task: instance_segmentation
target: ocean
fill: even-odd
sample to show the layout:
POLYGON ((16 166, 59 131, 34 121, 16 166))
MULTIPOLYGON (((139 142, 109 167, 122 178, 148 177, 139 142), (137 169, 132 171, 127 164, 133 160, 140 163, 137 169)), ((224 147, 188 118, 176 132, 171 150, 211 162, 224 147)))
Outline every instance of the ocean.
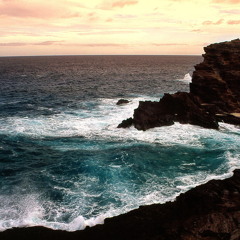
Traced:
POLYGON ((139 131, 132 127, 128 129, 116 128, 121 121, 132 116, 139 101, 150 100, 159 101, 165 92, 189 91, 189 85, 194 66, 202 61, 202 56, 44 56, 40 57, 0 57, 0 231, 15 227, 38 226, 73 231, 104 222, 105 218, 123 214, 142 205, 172 201, 180 194, 211 179, 221 179, 231 176, 234 169, 240 167, 240 130, 237 126, 221 123, 219 130, 205 129, 197 126, 176 124, 170 126, 139 131), (120 98, 128 99, 130 103, 123 105, 115 105, 120 98))

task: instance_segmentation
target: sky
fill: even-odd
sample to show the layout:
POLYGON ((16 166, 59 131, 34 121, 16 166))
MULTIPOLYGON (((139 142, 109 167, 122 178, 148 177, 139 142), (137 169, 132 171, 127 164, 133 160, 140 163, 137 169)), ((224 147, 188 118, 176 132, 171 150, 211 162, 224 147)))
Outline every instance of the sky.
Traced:
POLYGON ((199 55, 203 53, 203 47, 212 43, 232 40, 240 37, 240 0, 116 0, 0 0, 0 56, 64 55, 130 55, 199 55))

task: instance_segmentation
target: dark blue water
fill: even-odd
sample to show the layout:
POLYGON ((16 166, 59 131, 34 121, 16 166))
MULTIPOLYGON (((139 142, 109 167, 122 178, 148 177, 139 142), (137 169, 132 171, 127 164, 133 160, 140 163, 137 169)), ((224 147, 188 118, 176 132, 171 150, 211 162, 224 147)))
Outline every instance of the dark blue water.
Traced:
POLYGON ((222 123, 219 131, 176 123, 172 126, 152 129, 144 132, 133 129, 118 129, 117 125, 125 118, 131 117, 140 100, 158 100, 165 92, 188 91, 190 78, 188 73, 192 73, 194 65, 202 61, 200 56, 65 56, 63 57, 24 57, 0 58, 0 230, 20 226, 30 226, 41 225, 57 229, 75 230, 103 222, 104 218, 120 214, 143 205, 172 200, 179 194, 212 178, 224 178, 231 175, 232 170, 240 166, 240 131, 238 127, 222 123), (116 106, 118 98, 127 98, 131 103, 121 106, 116 106))

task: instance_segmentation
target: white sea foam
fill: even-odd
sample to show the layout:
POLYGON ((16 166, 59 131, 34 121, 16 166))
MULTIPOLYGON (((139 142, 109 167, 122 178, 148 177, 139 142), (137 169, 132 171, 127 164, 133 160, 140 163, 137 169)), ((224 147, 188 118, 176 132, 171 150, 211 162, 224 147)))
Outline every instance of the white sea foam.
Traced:
MULTIPOLYGON (((132 116, 135 108, 137 108, 139 100, 146 100, 147 97, 129 99, 130 103, 125 105, 119 106, 116 105, 116 99, 103 99, 99 101, 99 105, 92 110, 81 109, 73 111, 68 111, 50 116, 41 116, 33 118, 27 117, 9 117, 4 119, 0 119, 0 133, 14 135, 25 135, 38 138, 51 137, 83 137, 91 139, 107 139, 121 141, 129 140, 138 141, 168 145, 179 144, 202 147, 202 138, 218 138, 222 140, 229 138, 229 133, 236 134, 235 138, 239 137, 239 128, 228 124, 220 123, 220 130, 211 130, 187 124, 184 125, 177 123, 173 125, 160 128, 156 128, 145 131, 139 131, 132 127, 128 129, 121 129, 117 128, 118 124, 123 120, 132 116)), ((62 150, 69 150, 68 146, 61 146, 62 150)), ((155 98, 154 100, 159 100, 155 98)))
MULTIPOLYGON (((55 186, 60 191, 67 195, 81 194, 81 200, 72 201, 71 206, 63 206, 61 208, 48 200, 40 198, 38 194, 20 195, 6 199, 5 196, 0 196, 0 217, 0 230, 4 230, 8 228, 15 227, 41 225, 56 229, 61 229, 73 231, 98 224, 102 224, 105 218, 115 216, 128 211, 142 205, 150 204, 160 202, 172 201, 179 194, 189 189, 212 179, 222 179, 231 176, 232 172, 235 168, 240 168, 240 156, 239 151, 240 131, 238 127, 220 122, 220 130, 212 130, 186 124, 184 125, 177 123, 171 126, 152 129, 145 131, 139 131, 132 127, 129 129, 118 129, 117 126, 122 120, 132 116, 134 110, 138 105, 138 100, 148 100, 146 97, 129 99, 131 103, 120 106, 116 106, 116 99, 101 99, 98 105, 92 111, 88 110, 63 111, 62 113, 49 116, 41 116, 33 118, 27 117, 10 117, 6 119, 0 119, 0 133, 11 135, 21 135, 39 138, 52 137, 66 137, 81 136, 87 139, 100 139, 123 142, 125 145, 127 141, 150 143, 153 144, 160 144, 166 146, 181 145, 196 149, 213 148, 219 148, 224 147, 226 161, 213 172, 201 171, 195 171, 191 174, 184 174, 168 181, 167 185, 159 184, 158 176, 146 176, 147 181, 143 185, 139 192, 136 192, 132 183, 127 184, 123 182, 119 186, 107 185, 106 192, 121 202, 121 206, 107 206, 99 211, 100 213, 96 217, 85 218, 80 214, 75 215, 69 223, 63 222, 59 220, 64 213, 72 211, 80 202, 83 207, 89 205, 88 198, 97 197, 96 193, 88 192, 84 190, 92 184, 98 185, 98 179, 91 178, 79 179, 73 183, 75 188, 69 189, 55 186), (54 214, 55 218, 47 221, 44 206, 50 206, 54 214)), ((81 144, 67 144, 66 142, 65 146, 51 145, 52 148, 56 148, 62 151, 74 149, 81 149, 81 144)), ((195 167, 195 161, 183 163, 178 169, 195 167)), ((88 145, 83 148, 97 148, 98 146, 88 145)), ((118 169, 118 164, 112 164, 112 169, 118 169)), ((54 182, 59 180, 54 178, 54 182)), ((92 208, 97 207, 93 205, 92 208)))
MULTIPOLYGON (((87 219, 80 215, 75 217, 68 223, 60 221, 62 213, 69 212, 76 208, 76 203, 73 201, 71 209, 65 206, 60 207, 48 200, 47 201, 43 199, 37 194, 25 194, 24 196, 13 194, 10 198, 0 197, 1 205, 5 205, 1 209, 0 231, 1 231, 14 227, 23 227, 39 225, 55 229, 60 229, 70 231, 82 230, 88 226, 93 226, 97 224, 103 224, 105 218, 116 216, 129 211, 142 205, 147 205, 155 203, 163 203, 168 201, 172 201, 180 194, 198 185, 205 183, 210 180, 215 179, 223 179, 232 175, 232 170, 240 166, 240 154, 233 154, 229 152, 226 152, 226 157, 229 161, 225 167, 229 170, 222 174, 208 173, 204 171, 194 172, 196 173, 180 176, 172 179, 168 186, 158 185, 153 181, 148 182, 144 188, 139 192, 135 193, 130 190, 125 189, 125 192, 113 192, 112 198, 117 194, 122 203, 121 207, 107 206, 106 211, 102 211, 98 216, 89 218, 87 219), (46 211, 42 205, 48 206, 55 214, 55 220, 50 221, 45 219, 46 211)), ((89 204, 82 201, 77 204, 89 204)), ((97 206, 93 206, 93 208, 97 208, 97 206)), ((111 191, 115 191, 114 189, 110 190, 111 191)))
POLYGON ((214 135, 216 131, 214 130, 207 130, 196 126, 184 125, 177 123, 172 126, 161 128, 150 129, 144 132, 136 130, 135 128, 125 129, 118 129, 117 126, 122 120, 132 116, 135 108, 137 108, 139 100, 144 100, 147 98, 131 98, 129 104, 118 106, 117 107, 115 99, 102 99, 97 107, 91 111, 89 110, 77 110, 73 112, 64 112, 50 116, 41 116, 33 118, 27 117, 9 117, 4 119, 0 119, 0 133, 16 135, 25 135, 38 138, 45 137, 64 137, 81 136, 87 138, 93 138, 97 139, 102 138, 114 138, 117 140, 134 140, 153 143, 168 144, 179 144, 202 145, 199 141, 200 136, 214 135))
POLYGON ((14 194, 10 196, 9 195, 7 199, 6 196, 0 196, 0 231, 2 231, 9 228, 16 227, 21 227, 37 225, 41 224, 44 213, 44 210, 39 201, 36 194, 26 194, 24 195, 14 194))
POLYGON ((179 81, 186 83, 191 83, 192 82, 192 78, 190 74, 191 73, 186 73, 188 74, 185 74, 183 79, 179 79, 179 81))

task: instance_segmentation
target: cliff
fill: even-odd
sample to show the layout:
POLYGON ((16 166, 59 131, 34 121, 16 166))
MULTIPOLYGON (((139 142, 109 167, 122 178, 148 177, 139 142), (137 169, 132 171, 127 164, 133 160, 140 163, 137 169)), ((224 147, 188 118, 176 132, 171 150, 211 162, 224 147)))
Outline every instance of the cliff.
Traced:
POLYGON ((153 102, 147 101, 143 102, 139 102, 139 107, 134 110, 133 117, 123 121, 118 127, 128 127, 133 125, 140 130, 146 130, 150 128, 171 125, 175 122, 186 123, 202 126, 203 127, 217 129, 219 120, 227 123, 240 124, 240 40, 237 39, 227 42, 212 44, 204 48, 205 52, 203 62, 195 66, 195 70, 192 77, 192 83, 190 83, 190 93, 180 92, 173 94, 165 94, 159 102, 153 102))
POLYGON ((240 170, 235 170, 233 177, 223 180, 212 180, 205 184, 197 187, 177 197, 176 201, 163 204, 157 204, 141 207, 128 213, 112 218, 106 219, 104 225, 100 225, 80 231, 72 232, 56 231, 40 227, 13 229, 0 233, 0 240, 23 239, 27 240, 29 239, 40 240, 44 239, 48 240, 63 239, 73 240, 77 239, 86 240, 100 239, 109 240, 194 240, 240 240, 240 170))

